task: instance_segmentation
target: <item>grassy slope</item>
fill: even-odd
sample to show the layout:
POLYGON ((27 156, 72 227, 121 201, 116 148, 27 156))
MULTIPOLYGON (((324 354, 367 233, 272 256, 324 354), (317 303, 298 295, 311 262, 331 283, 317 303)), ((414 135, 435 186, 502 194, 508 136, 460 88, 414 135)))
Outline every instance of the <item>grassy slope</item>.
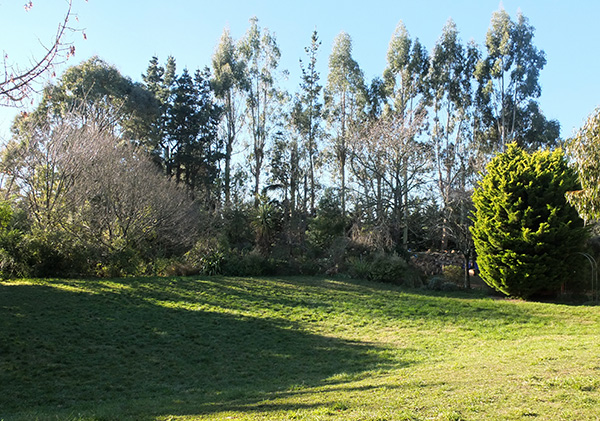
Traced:
POLYGON ((596 419, 600 418, 600 313, 598 307, 576 307, 481 298, 474 295, 445 296, 356 281, 304 278, 266 279, 213 278, 139 279, 100 281, 0 281, 0 419, 238 419, 353 420, 596 419))

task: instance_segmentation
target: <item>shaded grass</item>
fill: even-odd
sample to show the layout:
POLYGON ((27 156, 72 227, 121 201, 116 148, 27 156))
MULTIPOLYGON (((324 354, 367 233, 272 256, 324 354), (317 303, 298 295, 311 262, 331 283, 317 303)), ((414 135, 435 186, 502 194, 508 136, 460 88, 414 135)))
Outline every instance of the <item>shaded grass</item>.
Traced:
POLYGON ((439 419, 598 419, 600 399, 600 316, 596 307, 577 307, 492 299, 470 294, 441 295, 358 281, 311 278, 260 279, 215 277, 193 278, 102 280, 25 280, 0 283, 0 419, 354 419, 358 420, 439 419))

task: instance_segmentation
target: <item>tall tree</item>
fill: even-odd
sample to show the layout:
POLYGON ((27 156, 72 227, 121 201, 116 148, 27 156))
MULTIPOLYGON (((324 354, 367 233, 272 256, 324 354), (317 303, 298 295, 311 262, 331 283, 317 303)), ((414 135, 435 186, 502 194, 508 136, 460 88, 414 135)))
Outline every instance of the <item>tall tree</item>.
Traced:
POLYGON ((217 161, 220 157, 220 149, 217 143, 217 129, 220 116, 220 110, 214 103, 209 81, 210 73, 207 67, 203 72, 197 71, 193 78, 186 68, 177 79, 173 93, 173 101, 167 112, 166 135, 167 155, 169 159, 165 162, 167 174, 173 176, 176 181, 185 183, 194 192, 199 189, 208 196, 211 192, 211 186, 217 175, 217 161))
POLYGON ((157 155, 157 159, 161 160, 164 146, 163 142, 165 138, 165 129, 167 109, 168 109, 174 82, 175 58, 169 57, 167 61, 169 64, 169 75, 166 74, 166 69, 159 62, 158 57, 153 56, 149 63, 145 74, 142 74, 142 78, 145 88, 152 93, 159 107, 159 112, 152 123, 149 142, 153 149, 153 154, 157 155))
POLYGON ((374 219, 375 224, 380 225, 388 222, 385 217, 384 206, 385 187, 384 180, 388 167, 384 156, 386 152, 379 135, 374 127, 379 126, 384 117, 382 112, 386 97, 384 81, 376 76, 364 91, 360 101, 361 108, 359 114, 360 128, 353 133, 349 140, 350 167, 354 180, 358 183, 356 203, 360 205, 363 214, 369 219, 374 219), (375 212, 371 211, 375 206, 375 212))
POLYGON ((450 19, 447 23, 433 50, 428 78, 430 100, 434 116, 431 136, 435 158, 434 163, 438 191, 442 204, 442 231, 441 248, 445 250, 448 245, 451 214, 461 213, 461 218, 466 221, 466 210, 460 211, 468 180, 473 173, 472 163, 473 149, 472 144, 472 91, 473 75, 478 57, 478 50, 472 42, 466 49, 461 43, 455 23, 450 19))
POLYGON ((293 122, 303 140, 303 145, 307 155, 308 165, 308 174, 310 190, 310 211, 311 215, 315 215, 315 202, 316 190, 315 169, 318 152, 318 143, 324 134, 321 125, 322 121, 323 105, 321 101, 321 93, 322 87, 319 83, 320 77, 316 67, 318 51, 321 44, 318 38, 317 30, 312 33, 310 47, 305 47, 305 51, 308 57, 308 63, 306 67, 301 59, 300 63, 302 74, 300 86, 301 91, 294 104, 292 115, 293 122))
POLYGON ((97 125, 98 130, 106 131, 135 143, 147 144, 150 135, 152 124, 160 111, 152 94, 142 85, 121 74, 116 67, 95 56, 78 65, 68 68, 56 83, 48 85, 45 89, 40 103, 37 108, 24 119, 18 119, 14 127, 18 129, 19 121, 35 119, 47 123, 67 120, 69 124, 88 125, 97 125))
MULTIPOLYGON (((526 123, 530 120, 524 111, 526 109, 537 114, 536 118, 544 126, 549 125, 551 129, 556 127, 557 122, 553 121, 548 122, 537 107, 532 106, 541 94, 541 87, 539 83, 539 75, 546 63, 545 53, 533 44, 534 28, 519 11, 517 21, 513 22, 507 12, 502 8, 493 14, 490 26, 486 36, 487 56, 478 63, 476 73, 480 86, 478 90, 478 98, 485 137, 493 142, 489 147, 493 150, 503 150, 508 143, 515 141, 524 146, 531 146, 526 144, 527 134, 531 129, 526 123)), ((544 131, 548 137, 542 140, 551 146, 556 140, 556 130, 544 131)), ((540 132, 538 123, 537 132, 540 132)))
MULTIPOLYGON (((430 168, 430 145, 424 142, 416 141, 416 136, 422 128, 426 114, 422 111, 416 115, 410 115, 404 118, 400 115, 392 113, 385 113, 378 119, 367 125, 350 142, 352 156, 351 162, 353 173, 359 186, 364 192, 361 202, 365 222, 372 222, 378 234, 390 239, 391 245, 399 249, 407 247, 408 240, 405 236, 405 227, 399 221, 399 217, 404 216, 404 212, 398 213, 401 201, 426 187, 430 168)), ((402 204, 408 209, 409 202, 402 204)))
POLYGON ((573 190, 567 194, 568 199, 577 209, 582 218, 587 221, 596 221, 600 219, 600 107, 589 116, 585 124, 577 133, 574 137, 567 142, 567 152, 578 174, 581 189, 573 190))
POLYGON ((250 126, 250 134, 252 139, 251 170, 254 180, 253 192, 256 207, 259 203, 261 180, 265 155, 266 144, 273 126, 275 117, 275 108, 280 97, 280 93, 276 87, 277 71, 281 54, 274 35, 267 29, 261 30, 258 24, 258 19, 254 16, 250 21, 250 26, 240 44, 240 50, 247 64, 248 89, 247 94, 247 110, 250 126))
MULTIPOLYGON (((384 78, 389 99, 386 109, 386 112, 396 115, 394 119, 409 127, 413 127, 415 117, 419 116, 418 122, 424 123, 422 116, 426 103, 425 90, 426 86, 424 82, 427 74, 429 61, 427 52, 417 38, 413 43, 404 24, 400 21, 390 41, 387 54, 387 66, 384 72, 384 78)), ((395 176, 397 180, 395 184, 396 188, 394 201, 395 225, 403 225, 402 240, 405 248, 408 244, 409 192, 408 154, 401 154, 405 160, 397 169, 395 176)), ((410 151, 416 148, 414 144, 416 140, 414 136, 410 138, 397 139, 400 146, 410 151)), ((420 130, 411 131, 416 135, 420 130)))
POLYGON ((229 30, 225 29, 212 59, 213 75, 212 83, 215 94, 219 100, 223 111, 223 121, 225 144, 225 156, 224 183, 225 205, 229 206, 231 202, 231 164, 235 142, 244 122, 243 118, 244 114, 242 100, 243 94, 248 88, 248 81, 246 77, 246 64, 239 50, 231 36, 229 30))
POLYGON ((329 71, 325 93, 325 104, 328 122, 335 132, 333 139, 333 149, 336 160, 337 169, 340 179, 340 195, 342 214, 346 215, 346 165, 348 157, 348 141, 349 135, 359 111, 359 101, 364 89, 364 78, 362 70, 352 56, 352 43, 351 38, 346 32, 341 32, 335 39, 329 59, 329 71))

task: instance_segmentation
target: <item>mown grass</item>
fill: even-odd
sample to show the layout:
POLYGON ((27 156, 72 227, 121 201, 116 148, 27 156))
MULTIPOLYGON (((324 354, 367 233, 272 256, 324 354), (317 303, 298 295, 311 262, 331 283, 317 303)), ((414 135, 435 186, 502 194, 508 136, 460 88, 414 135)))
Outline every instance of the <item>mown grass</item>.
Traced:
POLYGON ((357 420, 600 419, 600 309, 493 299, 473 294, 443 295, 359 281, 316 278, 273 278, 267 279, 212 277, 202 278, 83 280, 25 280, 0 282, 0 420, 50 420, 151 420, 231 419, 244 420, 357 420))

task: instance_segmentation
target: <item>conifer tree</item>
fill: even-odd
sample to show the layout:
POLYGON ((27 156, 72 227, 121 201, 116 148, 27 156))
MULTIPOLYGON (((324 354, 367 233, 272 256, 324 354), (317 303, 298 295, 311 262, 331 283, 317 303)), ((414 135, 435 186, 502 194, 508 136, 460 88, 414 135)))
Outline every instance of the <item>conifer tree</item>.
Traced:
POLYGON ((527 298, 539 293, 556 292, 563 283, 568 280, 586 237, 587 232, 575 208, 568 203, 565 197, 566 192, 577 189, 577 178, 575 173, 568 165, 562 150, 528 153, 512 142, 506 152, 498 155, 487 165, 487 172, 472 196, 475 208, 472 233, 482 278, 487 284, 506 295, 527 298))
POLYGON ((308 161, 308 174, 310 190, 310 213, 314 216, 316 190, 315 169, 318 151, 318 142, 323 135, 323 131, 321 127, 323 105, 320 99, 322 87, 319 83, 320 75, 316 68, 318 50, 321 44, 316 29, 311 36, 311 45, 305 48, 308 58, 308 64, 305 66, 302 60, 300 60, 302 75, 300 86, 301 92, 296 99, 292 113, 292 117, 293 123, 302 137, 308 161))

